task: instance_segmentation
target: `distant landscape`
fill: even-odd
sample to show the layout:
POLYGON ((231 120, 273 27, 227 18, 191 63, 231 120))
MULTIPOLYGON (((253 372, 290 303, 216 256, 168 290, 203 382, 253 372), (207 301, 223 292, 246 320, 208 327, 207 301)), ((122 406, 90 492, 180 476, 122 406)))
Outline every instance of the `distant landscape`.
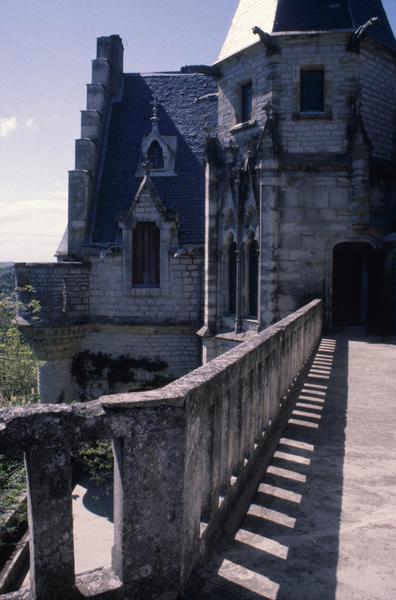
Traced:
POLYGON ((7 294, 13 291, 15 284, 14 280, 15 276, 14 268, 14 264, 10 262, 0 262, 0 296, 3 294, 7 294))

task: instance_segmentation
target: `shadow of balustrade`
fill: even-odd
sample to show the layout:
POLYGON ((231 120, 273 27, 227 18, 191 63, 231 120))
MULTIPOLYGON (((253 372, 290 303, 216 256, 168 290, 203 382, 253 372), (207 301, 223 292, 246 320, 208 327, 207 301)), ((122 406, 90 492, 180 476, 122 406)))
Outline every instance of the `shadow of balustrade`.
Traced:
POLYGON ((348 383, 348 342, 344 338, 338 342, 330 337, 322 340, 295 397, 288 424, 270 465, 264 474, 255 498, 235 535, 225 535, 210 564, 197 575, 186 597, 191 600, 333 600, 335 596, 343 480, 343 471, 348 383))

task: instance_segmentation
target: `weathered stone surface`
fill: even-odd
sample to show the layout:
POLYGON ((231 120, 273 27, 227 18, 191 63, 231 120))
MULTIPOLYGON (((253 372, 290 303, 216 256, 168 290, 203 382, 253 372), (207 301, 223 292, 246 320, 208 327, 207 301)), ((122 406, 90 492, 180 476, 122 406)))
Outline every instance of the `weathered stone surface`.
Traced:
POLYGON ((0 413, 0 450, 24 449, 28 468, 30 541, 33 560, 32 577, 35 600, 78 598, 80 593, 74 587, 73 547, 71 516, 71 480, 70 449, 82 441, 113 438, 115 450, 115 543, 113 551, 113 569, 119 579, 110 571, 102 571, 96 575, 79 578, 77 586, 85 596, 106 599, 153 598, 182 591, 200 557, 213 545, 230 513, 244 496, 258 457, 270 440, 275 421, 281 415, 283 399, 309 357, 319 338, 323 322, 323 308, 321 301, 316 301, 229 352, 162 389, 152 392, 111 396, 83 405, 39 406, 11 409, 0 413), (208 527, 200 538, 201 514, 207 515, 208 527))

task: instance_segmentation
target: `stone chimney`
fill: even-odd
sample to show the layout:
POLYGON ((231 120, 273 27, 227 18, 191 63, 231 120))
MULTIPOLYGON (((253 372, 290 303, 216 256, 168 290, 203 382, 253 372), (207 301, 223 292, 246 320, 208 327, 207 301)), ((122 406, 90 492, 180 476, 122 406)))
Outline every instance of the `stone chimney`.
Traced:
POLYGON ((69 201, 68 224, 68 238, 67 253, 69 258, 80 259, 88 225, 89 210, 95 185, 98 160, 108 113, 111 108, 111 99, 119 92, 123 71, 123 45, 119 34, 97 38, 97 56, 92 62, 92 82, 87 85, 87 104, 86 109, 81 111, 81 138, 76 140, 75 157, 75 169, 69 172, 69 201))

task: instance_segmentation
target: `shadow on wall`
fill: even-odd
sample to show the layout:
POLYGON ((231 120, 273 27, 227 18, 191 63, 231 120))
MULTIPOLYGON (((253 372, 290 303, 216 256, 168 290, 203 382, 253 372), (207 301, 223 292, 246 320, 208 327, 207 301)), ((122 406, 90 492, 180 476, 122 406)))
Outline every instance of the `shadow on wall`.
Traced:
POLYGON ((348 341, 343 337, 339 342, 329 338, 322 341, 302 386, 287 428, 271 464, 264 476, 254 501, 235 536, 226 536, 210 565, 198 575, 188 596, 189 600, 332 600, 336 598, 337 572, 343 481, 348 380, 348 341))

